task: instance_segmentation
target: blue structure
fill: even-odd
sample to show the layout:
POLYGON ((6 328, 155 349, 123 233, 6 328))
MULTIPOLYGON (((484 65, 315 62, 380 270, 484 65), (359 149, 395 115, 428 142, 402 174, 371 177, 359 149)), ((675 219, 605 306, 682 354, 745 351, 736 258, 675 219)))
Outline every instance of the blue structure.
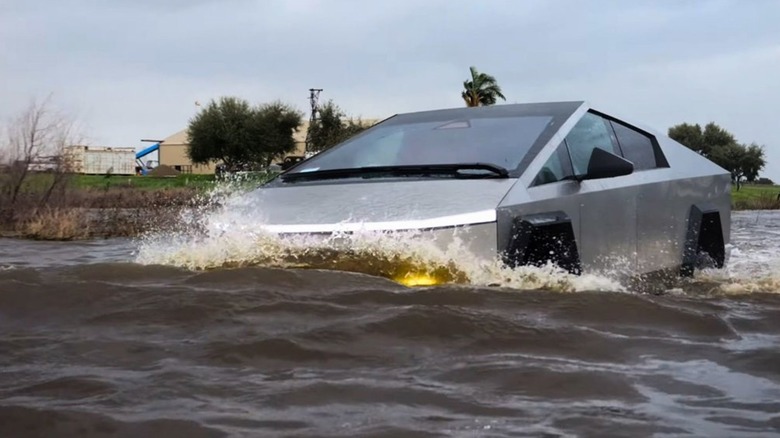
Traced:
POLYGON ((140 159, 150 154, 159 150, 160 145, 159 141, 145 149, 136 153, 136 160, 138 164, 141 168, 141 174, 144 175, 148 174, 149 169, 140 159))

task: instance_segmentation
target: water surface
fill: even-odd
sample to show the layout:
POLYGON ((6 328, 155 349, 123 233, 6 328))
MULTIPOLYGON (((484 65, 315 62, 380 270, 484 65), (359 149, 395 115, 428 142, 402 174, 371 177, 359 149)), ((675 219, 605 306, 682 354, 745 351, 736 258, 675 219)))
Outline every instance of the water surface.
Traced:
MULTIPOLYGON (((535 278, 495 278, 496 286, 465 284, 408 289, 390 280, 357 273, 247 266, 191 271, 185 263, 143 264, 144 247, 129 239, 61 244, 0 239, 0 437, 55 436, 390 436, 720 436, 780 436, 780 214, 776 212, 737 212, 733 217, 731 258, 726 269, 702 273, 657 295, 635 293, 607 278, 576 279, 540 271, 535 278)), ((197 245, 175 248, 190 262, 244 254, 248 247, 228 240, 200 254, 197 245)))

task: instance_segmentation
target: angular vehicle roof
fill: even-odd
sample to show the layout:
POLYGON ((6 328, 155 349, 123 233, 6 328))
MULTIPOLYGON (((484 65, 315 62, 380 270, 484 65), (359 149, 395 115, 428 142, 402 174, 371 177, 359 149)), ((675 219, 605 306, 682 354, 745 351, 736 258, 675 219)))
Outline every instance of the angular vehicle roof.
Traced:
MULTIPOLYGON (((518 118, 541 118, 549 120, 537 137, 536 131, 526 140, 526 144, 518 150, 519 161, 507 167, 511 177, 531 178, 547 158, 547 154, 538 156, 550 143, 556 147, 568 134, 586 112, 591 111, 634 127, 655 137, 667 161, 671 164, 674 171, 665 177, 677 177, 681 175, 712 174, 720 174, 724 170, 680 144, 667 137, 665 133, 623 117, 617 114, 594 107, 584 100, 537 102, 492 105, 488 106, 444 108, 394 114, 346 142, 350 143, 385 127, 404 124, 433 123, 463 119, 518 118), (690 166, 695 166, 696 170, 685 170, 690 166)), ((310 162, 335 153, 344 145, 344 142, 305 161, 310 162)), ((509 124, 504 123, 499 129, 510 130, 509 124)), ((496 131, 496 139, 508 133, 496 131)), ((295 172, 300 166, 295 166, 288 172, 295 172)), ((523 138, 517 137, 518 144, 524 142, 523 138)), ((320 162, 314 165, 319 167, 324 163, 320 162)))
POLYGON ((387 119, 382 123, 406 123, 413 121, 439 120, 443 118, 476 117, 511 117, 537 115, 543 114, 551 116, 557 119, 570 117, 586 102, 582 101, 562 101, 560 102, 541 102, 497 105, 474 107, 463 107, 431 110, 403 113, 399 113, 387 119))

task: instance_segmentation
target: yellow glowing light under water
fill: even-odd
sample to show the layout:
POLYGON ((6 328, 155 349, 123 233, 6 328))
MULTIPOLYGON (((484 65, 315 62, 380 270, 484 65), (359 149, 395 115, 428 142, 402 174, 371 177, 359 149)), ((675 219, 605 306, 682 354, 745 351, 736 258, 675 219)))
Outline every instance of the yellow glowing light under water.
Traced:
POLYGON ((408 274, 404 276, 396 279, 397 282, 409 287, 418 286, 428 286, 437 285, 443 282, 433 276, 426 274, 408 274))

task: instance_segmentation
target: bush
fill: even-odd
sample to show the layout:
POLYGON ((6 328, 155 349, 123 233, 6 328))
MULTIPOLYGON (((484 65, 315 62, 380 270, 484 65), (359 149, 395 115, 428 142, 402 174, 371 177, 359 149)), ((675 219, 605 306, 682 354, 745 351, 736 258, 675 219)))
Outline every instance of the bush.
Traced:
POLYGON ((41 240, 71 240, 84 239, 90 237, 90 223, 87 210, 79 208, 46 208, 20 221, 20 228, 18 231, 21 236, 41 240))

